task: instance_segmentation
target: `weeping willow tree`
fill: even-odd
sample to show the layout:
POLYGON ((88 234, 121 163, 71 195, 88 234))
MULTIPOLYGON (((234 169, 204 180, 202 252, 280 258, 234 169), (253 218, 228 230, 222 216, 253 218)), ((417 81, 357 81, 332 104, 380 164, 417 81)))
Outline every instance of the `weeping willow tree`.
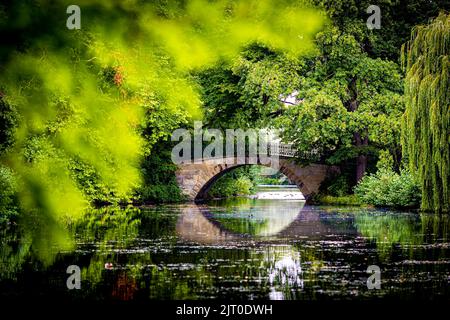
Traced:
POLYGON ((428 25, 415 27, 412 32, 411 39, 402 47, 402 64, 406 71, 405 91, 406 103, 406 109, 402 122, 402 138, 403 154, 408 160, 410 168, 413 172, 417 172, 422 186, 422 199, 421 208, 427 211, 448 212, 450 199, 449 192, 449 151, 450 147, 449 132, 449 109, 450 105, 449 82, 450 19, 450 15, 442 13, 428 25))

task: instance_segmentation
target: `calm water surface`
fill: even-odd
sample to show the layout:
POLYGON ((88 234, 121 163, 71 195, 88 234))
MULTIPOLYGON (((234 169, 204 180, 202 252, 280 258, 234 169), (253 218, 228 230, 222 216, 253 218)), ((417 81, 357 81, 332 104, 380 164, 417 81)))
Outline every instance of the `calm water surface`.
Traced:
POLYGON ((386 298, 419 299, 450 299, 450 220, 448 216, 423 215, 419 213, 349 207, 322 207, 306 206, 300 201, 280 200, 235 199, 198 205, 189 204, 146 208, 92 210, 81 222, 71 225, 69 233, 50 220, 3 227, 0 232, 0 297, 42 297, 80 300, 212 299, 216 298, 237 299, 297 299, 301 300, 386 298), (68 276, 66 270, 69 265, 78 265, 81 271, 81 290, 67 290, 66 283, 68 276), (366 271, 371 264, 381 268, 381 290, 369 290, 366 283, 369 275, 366 271))

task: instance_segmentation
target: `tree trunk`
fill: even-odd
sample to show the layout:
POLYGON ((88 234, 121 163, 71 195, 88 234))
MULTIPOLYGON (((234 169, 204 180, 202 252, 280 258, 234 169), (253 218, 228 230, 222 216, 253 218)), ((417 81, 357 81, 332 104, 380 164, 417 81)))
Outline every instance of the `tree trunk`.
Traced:
MULTIPOLYGON (((356 182, 358 183, 362 178, 363 177, 367 167, 367 155, 365 155, 359 154, 356 160, 356 182)), ((355 139, 355 143, 356 147, 363 147, 368 145, 368 139, 367 135, 363 138, 362 139, 360 133, 355 133, 354 135, 355 139)))
MULTIPOLYGON (((351 100, 348 101, 348 105, 347 109, 351 112, 355 112, 358 108, 359 105, 357 97, 356 78, 351 80, 349 86, 349 90, 352 96, 351 100)), ((356 183, 358 183, 363 177, 367 167, 367 155, 361 154, 357 156, 356 163, 356 183)), ((364 137, 361 137, 361 133, 355 131, 354 135, 355 145, 357 148, 361 147, 368 146, 368 136, 367 132, 364 133, 364 137)))

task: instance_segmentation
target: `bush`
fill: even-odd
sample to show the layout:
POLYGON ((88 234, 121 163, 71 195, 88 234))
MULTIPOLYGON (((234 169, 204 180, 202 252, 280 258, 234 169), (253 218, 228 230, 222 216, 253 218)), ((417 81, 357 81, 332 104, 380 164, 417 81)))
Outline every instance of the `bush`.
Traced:
POLYGON ((236 196, 247 195, 252 194, 254 188, 258 181, 257 179, 261 169, 256 166, 243 166, 230 171, 226 173, 215 182, 212 186, 208 192, 207 197, 212 198, 224 198, 236 196))
POLYGON ((326 191, 328 195, 338 197, 342 197, 348 195, 350 192, 350 186, 348 180, 346 176, 341 175, 335 179, 333 183, 332 183, 327 187, 326 191))
POLYGON ((351 171, 346 168, 341 168, 340 172, 327 176, 325 180, 321 183, 319 191, 319 196, 323 196, 342 197, 352 194, 352 179, 353 171, 351 171))
POLYGON ((354 189, 355 193, 362 202, 379 206, 406 207, 416 207, 420 206, 421 194, 420 186, 416 177, 407 170, 402 170, 399 174, 387 169, 381 169, 376 174, 365 176, 354 189))
POLYGON ((313 197, 312 201, 314 204, 327 205, 342 205, 357 206, 361 205, 360 199, 355 195, 334 196, 326 195, 318 195, 314 197, 313 197))
POLYGON ((97 206, 108 204, 114 204, 130 202, 130 197, 131 195, 119 197, 111 186, 104 183, 94 167, 77 159, 74 159, 69 162, 69 167, 72 177, 76 182, 79 188, 90 202, 91 203, 97 206))
POLYGON ((247 177, 239 177, 236 181, 235 179, 236 194, 239 195, 247 195, 251 193, 251 189, 253 188, 253 184, 249 178, 247 177))
POLYGON ((208 193, 208 197, 217 198, 224 198, 241 195, 247 195, 251 194, 252 189, 254 185, 251 180, 247 177, 243 176, 235 178, 231 176, 224 176, 219 179, 211 188, 208 193))
POLYGON ((262 170, 261 167, 255 166, 255 169, 253 173, 253 180, 254 184, 273 185, 289 185, 290 181, 280 172, 278 172, 274 174, 269 176, 263 175, 261 173, 262 170))
POLYGON ((146 185, 142 187, 139 191, 140 203, 175 203, 184 201, 187 198, 181 194, 179 187, 175 184, 170 184, 168 185, 146 185))
POLYGON ((211 198, 225 198, 234 196, 235 194, 234 184, 235 180, 231 177, 227 176, 224 176, 220 178, 213 184, 208 192, 207 196, 211 198))
POLYGON ((145 158, 141 166, 141 168, 143 175, 143 184, 136 192, 137 203, 174 203, 186 200, 186 198, 182 193, 177 183, 175 173, 178 167, 171 161, 171 145, 164 142, 160 142, 152 148, 152 153, 145 158))

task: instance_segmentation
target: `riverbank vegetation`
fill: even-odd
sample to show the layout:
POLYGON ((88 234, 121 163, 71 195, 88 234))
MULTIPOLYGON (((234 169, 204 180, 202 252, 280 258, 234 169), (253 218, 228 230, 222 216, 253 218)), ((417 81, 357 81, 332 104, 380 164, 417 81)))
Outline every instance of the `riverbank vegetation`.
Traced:
POLYGON ((322 205, 333 205, 340 206, 338 205, 349 206, 363 206, 364 204, 360 199, 359 197, 353 194, 349 195, 337 196, 335 196, 320 194, 313 197, 312 202, 313 204, 322 205))
POLYGON ((355 194, 362 203, 370 204, 383 207, 393 207, 416 208, 420 206, 421 194, 420 186, 416 177, 406 170, 402 170, 398 173, 387 170, 381 170, 374 174, 364 176, 360 183, 355 188, 355 194))

